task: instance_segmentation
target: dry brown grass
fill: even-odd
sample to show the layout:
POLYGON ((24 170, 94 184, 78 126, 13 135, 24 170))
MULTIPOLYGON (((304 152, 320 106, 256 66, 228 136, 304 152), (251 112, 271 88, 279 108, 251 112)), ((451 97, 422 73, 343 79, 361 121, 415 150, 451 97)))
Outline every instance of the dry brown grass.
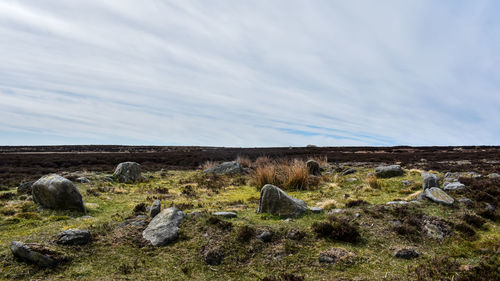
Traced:
POLYGON ((239 155, 236 159, 235 161, 241 165, 239 166, 245 167, 243 168, 248 168, 252 166, 252 162, 249 157, 239 155))
POLYGON ((381 188, 381 184, 380 182, 375 175, 371 175, 366 178, 365 179, 365 183, 369 186, 374 189, 379 189, 381 188))
POLYGON ((337 208, 338 204, 338 202, 334 199, 330 199, 325 201, 317 203, 317 206, 320 207, 325 210, 329 210, 337 208))
POLYGON ((250 178, 250 183, 258 187, 259 188, 266 184, 272 184, 285 189, 296 189, 300 190, 309 189, 320 184, 321 178, 319 177, 310 177, 308 169, 304 161, 298 160, 290 160, 272 161, 267 158, 259 158, 255 169, 251 174, 250 178))
POLYGON ((204 170, 211 168, 212 168, 218 165, 218 162, 214 161, 206 161, 201 165, 201 169, 204 170))

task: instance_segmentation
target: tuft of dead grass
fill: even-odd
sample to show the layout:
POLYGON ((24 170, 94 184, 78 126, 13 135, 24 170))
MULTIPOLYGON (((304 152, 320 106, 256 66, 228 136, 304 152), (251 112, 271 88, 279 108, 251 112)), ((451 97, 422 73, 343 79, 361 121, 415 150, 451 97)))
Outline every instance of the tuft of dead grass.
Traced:
POLYGON ((244 156, 238 155, 235 161, 241 165, 239 166, 245 167, 243 168, 248 168, 252 167, 252 161, 246 156, 244 156))
POLYGON ((313 177, 309 175, 309 170, 304 162, 300 160, 290 160, 272 161, 265 159, 260 161, 255 169, 250 176, 250 184, 251 184, 259 188, 266 184, 272 184, 288 190, 305 190, 310 189, 319 185, 322 179, 321 177, 313 177))
POLYGON ((380 189, 381 187, 381 183, 377 178, 375 175, 371 175, 367 177, 366 177, 364 181, 369 186, 374 189, 380 189))

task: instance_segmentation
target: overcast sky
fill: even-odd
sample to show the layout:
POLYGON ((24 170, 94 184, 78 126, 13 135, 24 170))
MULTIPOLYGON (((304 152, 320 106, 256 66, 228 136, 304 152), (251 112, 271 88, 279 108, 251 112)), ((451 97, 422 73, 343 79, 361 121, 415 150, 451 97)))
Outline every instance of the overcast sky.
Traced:
POLYGON ((73 144, 132 144, 233 146, 374 145, 455 145, 500 144, 500 1, 423 1, 297 1, 285 0, 227 1, 47 0, 0 1, 0 145, 73 144))

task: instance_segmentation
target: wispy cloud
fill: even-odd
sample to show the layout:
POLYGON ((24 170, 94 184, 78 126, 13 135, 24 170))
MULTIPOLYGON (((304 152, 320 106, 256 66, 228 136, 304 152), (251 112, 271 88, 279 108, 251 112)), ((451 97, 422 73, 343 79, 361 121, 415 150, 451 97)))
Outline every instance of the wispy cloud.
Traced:
POLYGON ((0 1, 0 144, 91 143, 248 146, 325 145, 427 145, 498 144, 500 140, 500 54, 500 21, 497 16, 500 8, 496 1, 247 1, 35 1, 5 1, 0 1))

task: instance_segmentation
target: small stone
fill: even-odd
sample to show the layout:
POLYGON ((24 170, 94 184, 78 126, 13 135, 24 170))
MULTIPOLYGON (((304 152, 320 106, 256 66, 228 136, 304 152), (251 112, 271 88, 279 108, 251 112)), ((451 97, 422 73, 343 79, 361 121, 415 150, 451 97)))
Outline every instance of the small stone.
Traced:
POLYGON ((358 180, 355 178, 348 178, 347 181, 350 182, 354 182, 358 180))
POLYGON ((387 205, 404 205, 410 203, 406 201, 390 201, 385 204, 387 205))
POLYGON ((287 239, 296 240, 298 241, 303 239, 305 237, 305 233, 299 230, 294 229, 290 229, 286 235, 286 237, 287 239))
POLYGON ((375 173, 378 178, 387 178, 399 176, 403 175, 404 173, 400 165, 392 165, 388 166, 380 166, 375 169, 375 173))
POLYGON ((291 222, 294 220, 292 218, 288 218, 283 221, 285 222, 291 222))
POLYGON ((271 242, 273 237, 273 233, 269 231, 265 231, 261 233, 262 234, 257 235, 257 238, 264 242, 271 242))
POLYGON ((76 182, 81 183, 85 183, 87 184, 92 182, 87 178, 85 177, 79 177, 75 179, 76 182))
POLYGON ((91 239, 91 235, 89 231, 88 230, 70 229, 59 234, 56 240, 57 245, 58 244, 69 245, 84 245, 89 243, 91 239))
POLYGON ((214 216, 229 218, 233 218, 237 217, 237 213, 235 212, 225 211, 221 211, 223 212, 215 212, 211 214, 214 216))
POLYGON ((425 190, 429 188, 435 187, 439 188, 439 182, 438 178, 435 174, 429 173, 422 173, 422 185, 424 190, 425 190))
POLYGON ((56 174, 52 174, 43 177, 36 181, 32 186, 32 193, 34 201, 45 208, 55 209, 72 210, 80 211, 85 213, 86 212, 81 195, 76 186, 69 180, 56 174))
POLYGON ((487 176, 491 179, 496 179, 500 178, 500 174, 496 173, 492 173, 487 176))
POLYGON ((347 175, 355 173, 356 171, 355 169, 349 168, 351 169, 347 169, 341 174, 343 175, 347 175))
POLYGON ((323 208, 319 207, 309 207, 309 210, 313 213, 317 213, 315 214, 321 213, 323 212, 323 208))
POLYGON ((412 248, 401 248, 403 249, 398 249, 394 252, 394 256, 397 258, 407 259, 411 259, 419 257, 420 254, 414 249, 412 248))
POLYGON ((345 209, 332 209, 328 211, 327 214, 331 215, 332 214, 336 214, 345 212, 345 209))
POLYGON ((462 190, 466 189, 465 185, 457 181, 456 182, 452 182, 445 185, 444 186, 444 190, 453 190, 455 191, 462 190))
POLYGON ((467 206, 471 206, 473 205, 473 201, 471 199, 467 198, 461 198, 457 200, 459 201, 459 202, 467 206))
POLYGON ((42 267, 55 267, 58 263, 58 258, 61 254, 57 252, 49 250, 45 248, 40 245, 34 244, 26 244, 17 241, 13 241, 10 246, 10 249, 14 256, 18 258, 27 262, 36 264, 42 267))
POLYGON ((436 187, 432 187, 424 190, 426 191, 424 191, 426 197, 433 201, 437 203, 440 203, 446 205, 453 205, 454 201, 454 199, 441 189, 436 187))
POLYGON ((158 199, 156 199, 153 203, 150 209, 150 217, 153 218, 159 213, 160 213, 161 209, 161 201, 158 199))

